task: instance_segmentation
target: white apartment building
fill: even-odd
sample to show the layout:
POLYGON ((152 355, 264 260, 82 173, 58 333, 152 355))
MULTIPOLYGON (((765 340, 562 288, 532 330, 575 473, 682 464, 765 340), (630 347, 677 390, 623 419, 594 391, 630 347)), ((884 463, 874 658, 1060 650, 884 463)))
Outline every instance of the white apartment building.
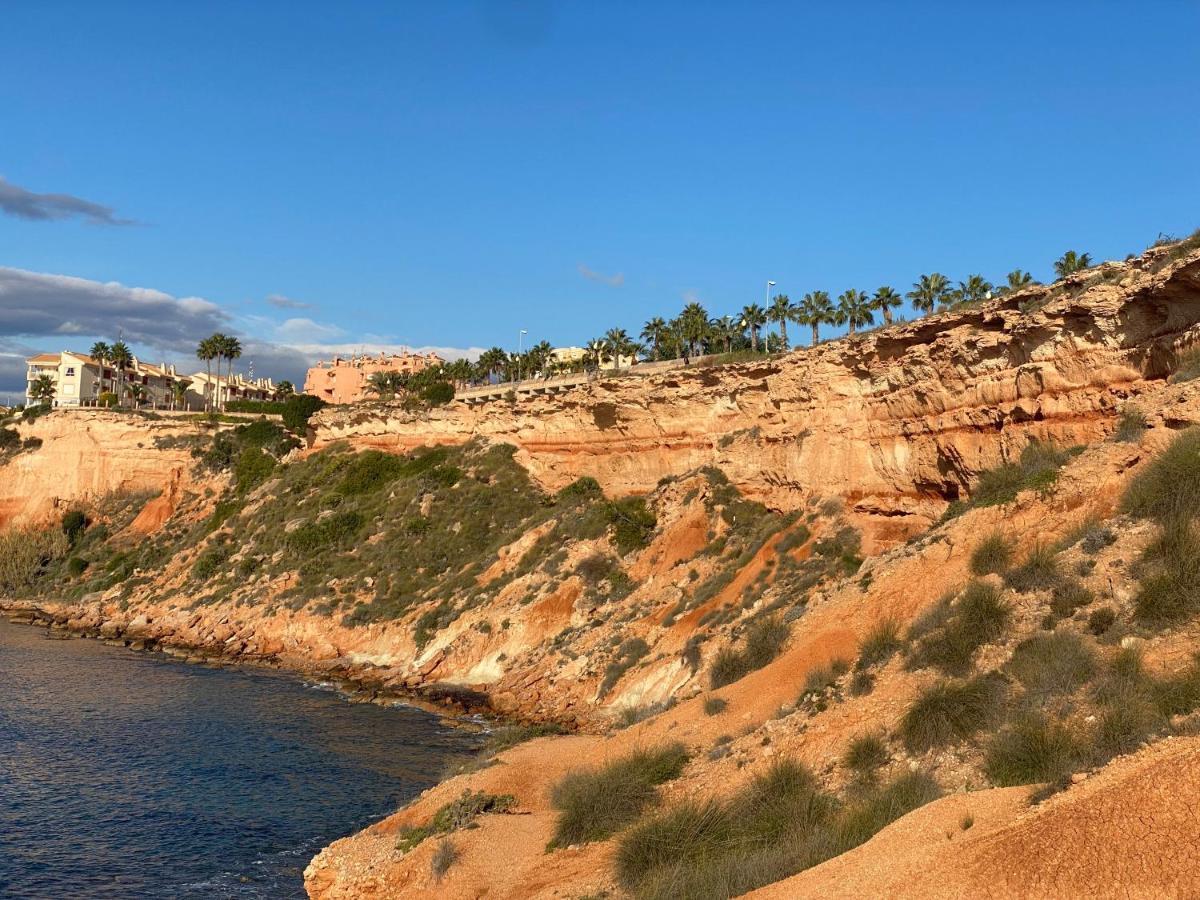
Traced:
POLYGON ((54 354, 41 354, 28 358, 26 404, 34 404, 33 386, 38 377, 46 374, 54 381, 55 391, 52 406, 57 407, 96 406, 100 395, 108 392, 119 395, 121 405, 136 405, 157 409, 204 410, 206 395, 214 397, 218 404, 237 399, 268 400, 276 398, 275 384, 268 378, 248 379, 238 374, 219 378, 203 373, 187 376, 179 375, 174 366, 149 364, 133 357, 130 365, 120 372, 110 364, 101 365, 90 356, 70 351, 54 354), (176 385, 182 383, 187 386, 182 398, 176 396, 176 385))

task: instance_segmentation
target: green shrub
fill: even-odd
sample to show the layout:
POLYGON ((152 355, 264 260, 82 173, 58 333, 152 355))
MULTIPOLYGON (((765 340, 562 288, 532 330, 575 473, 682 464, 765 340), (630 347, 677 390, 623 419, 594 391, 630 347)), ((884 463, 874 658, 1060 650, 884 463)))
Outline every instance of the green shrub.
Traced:
POLYGON ((1165 716, 1189 714, 1200 707, 1200 654, 1196 655, 1188 668, 1155 682, 1150 688, 1156 708, 1165 716))
POLYGON ((679 777, 689 757, 682 744, 675 743, 653 750, 637 750, 600 768, 580 771, 569 774, 556 785, 552 793, 552 803, 560 814, 551 846, 560 847, 605 839, 633 821, 649 806, 657 800, 656 786, 679 777))
POLYGON ((453 385, 445 381, 436 381, 422 388, 420 395, 422 401, 429 406, 439 406, 450 402, 454 397, 455 393, 453 385))
POLYGON ((557 723, 524 724, 503 726, 492 731, 489 735, 484 746, 484 753, 493 756, 512 747, 533 739, 545 736, 569 734, 568 729, 557 723))
POLYGON ((1097 672, 1095 654, 1078 635, 1067 631, 1058 631, 1048 634, 1038 634, 1018 644, 1011 657, 1008 668, 1031 695, 1046 695, 1072 692, 1092 679, 1097 672))
POLYGON ((74 556, 69 559, 67 565, 67 571, 70 577, 76 578, 83 574, 87 569, 89 565, 88 561, 78 556, 74 556))
POLYGON ((867 734, 854 738, 848 746, 842 760, 843 765, 860 776, 870 775, 887 763, 889 756, 886 743, 881 734, 867 734))
POLYGON ((210 548, 201 554, 193 565, 191 571, 192 578, 199 582, 205 582, 217 574, 232 554, 230 548, 222 543, 210 548))
POLYGON ((969 584, 957 601, 950 605, 944 599, 914 624, 912 633, 923 634, 909 647, 906 665, 909 669, 934 667, 950 675, 965 675, 970 671, 975 652, 982 646, 999 638, 1007 627, 1011 611, 995 587, 985 582, 975 581, 969 584))
POLYGON ((1148 424, 1145 414, 1136 406, 1127 404, 1122 409, 1117 421, 1116 427, 1113 435, 1114 439, 1120 442, 1133 443, 1139 442, 1143 436, 1148 424))
POLYGON ((723 712, 727 708, 728 702, 724 699, 719 697, 711 696, 705 699, 703 706, 705 714, 709 716, 714 716, 723 712))
POLYGON ((573 502, 579 500, 603 499, 603 493, 601 487, 595 478, 588 476, 583 476, 560 490, 557 495, 560 500, 573 502))
POLYGON ((235 470, 235 482, 236 490, 241 493, 249 492, 269 479, 276 466, 276 461, 269 455, 256 447, 245 447, 239 456, 235 470))
POLYGON ((504 813, 509 812, 516 804, 516 798, 511 795, 497 795, 464 789, 463 793, 456 799, 440 807, 426 825, 403 829, 397 837, 396 848, 406 853, 427 838, 436 834, 446 834, 465 828, 472 827, 479 815, 504 813))
POLYGON ((937 799, 941 792, 933 778, 926 773, 917 771, 900 773, 888 783, 868 791, 846 807, 837 825, 836 848, 842 852, 863 843, 887 825, 911 811, 937 799))
POLYGON ((1048 545, 1037 545, 1030 552, 1022 563, 1004 574, 1004 580, 1010 587, 1022 593, 1053 587, 1058 582, 1059 574, 1058 565, 1054 548, 1048 545))
POLYGON ((397 478, 405 469, 405 462, 401 457, 375 450, 366 450, 354 455, 342 470, 342 476, 336 487, 337 493, 347 496, 363 495, 371 493, 384 487, 397 478))
POLYGON ((970 558, 970 570, 974 575, 981 576, 988 574, 1001 572, 1008 568, 1012 559, 1013 549, 1013 543, 1001 533, 997 531, 987 536, 977 545, 970 558))
POLYGON ((1169 520, 1161 527, 1158 537, 1144 550, 1138 566, 1141 576, 1138 593, 1135 598, 1135 618, 1144 624, 1156 627, 1171 625, 1190 618, 1200 611, 1200 539, 1191 520, 1180 517, 1169 520))
POLYGON ((861 644, 856 669, 862 671, 887 662, 894 655, 903 648, 898 624, 893 620, 887 619, 876 624, 861 644))
POLYGON ((1178 434, 1167 448, 1139 471, 1131 481, 1122 499, 1122 510, 1138 518, 1152 518, 1164 524, 1193 518, 1200 509, 1200 428, 1192 427, 1178 434))
POLYGON ((0 450, 14 448, 20 445, 21 441, 19 433, 15 430, 5 427, 0 427, 0 450))
POLYGON ((992 675, 983 675, 964 681, 944 681, 931 686, 916 698, 905 713, 900 724, 900 735, 907 749, 912 753, 939 747, 969 738, 998 716, 1003 699, 1004 687, 1003 681, 992 675))
POLYGON ((314 396, 301 394, 291 396, 284 402, 281 414, 284 425, 294 433, 301 435, 306 434, 309 418, 318 411, 326 406, 324 401, 314 396))
POLYGON ((287 536, 287 544, 290 549, 299 553, 313 553, 344 544, 354 538, 365 523, 363 516, 356 511, 347 511, 337 513, 321 521, 308 522, 300 526, 287 536))
POLYGON ((61 523, 62 530, 71 546, 75 545, 90 523, 85 513, 79 510, 71 510, 64 514, 61 523))
POLYGON ((1074 737, 1066 727, 1039 715, 1031 716, 1000 731, 987 745, 984 768, 990 779, 998 786, 1009 786, 1056 781, 1070 774, 1077 763, 1080 750, 1074 737))
POLYGON ((1092 745, 1096 763, 1103 763, 1115 756, 1132 752, 1138 749, 1151 733, 1162 725, 1162 716, 1149 700, 1139 698, 1123 704, 1109 707, 1102 712, 1096 724, 1092 745))
POLYGON ((639 497, 629 497, 608 504, 607 517, 613 528, 612 540, 621 555, 625 555, 648 544, 657 525, 657 518, 646 506, 644 499, 639 497))

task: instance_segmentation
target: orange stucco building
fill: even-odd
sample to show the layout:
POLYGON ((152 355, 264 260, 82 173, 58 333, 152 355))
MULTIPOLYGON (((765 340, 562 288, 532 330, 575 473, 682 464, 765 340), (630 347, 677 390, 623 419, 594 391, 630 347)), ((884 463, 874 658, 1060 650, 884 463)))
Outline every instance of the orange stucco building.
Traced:
POLYGON ((341 404, 357 402, 372 397, 368 389, 368 381, 375 372, 388 372, 415 373, 432 366, 442 365, 445 361, 433 351, 423 354, 387 354, 355 356, 348 359, 336 357, 330 362, 322 361, 307 371, 303 392, 320 398, 328 403, 341 404))

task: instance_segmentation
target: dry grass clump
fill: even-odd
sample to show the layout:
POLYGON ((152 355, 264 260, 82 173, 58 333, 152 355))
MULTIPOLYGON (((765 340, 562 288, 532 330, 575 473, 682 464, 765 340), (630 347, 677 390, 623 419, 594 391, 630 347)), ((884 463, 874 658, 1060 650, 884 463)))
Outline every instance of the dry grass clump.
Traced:
POLYGON ((511 795, 493 795, 482 791, 472 792, 465 789, 461 796, 438 809, 427 825, 411 827, 402 830, 397 838, 396 847, 405 853, 433 834, 446 834, 464 828, 471 827, 478 816, 490 813, 506 813, 516 805, 516 799, 511 795))
POLYGON ((1136 443, 1140 441, 1143 436, 1148 425, 1148 421, 1141 409, 1133 405, 1126 405, 1121 410, 1113 436, 1117 442, 1136 443))
POLYGON ((997 531, 985 537, 976 547, 971 556, 969 565, 972 573, 977 576, 1002 572, 1010 566, 1013 553, 1013 542, 997 531))
POLYGON ((885 663, 903 647, 899 626, 894 620, 888 619, 880 622, 871 630, 860 646, 859 655, 854 668, 860 672, 885 663))
POLYGON ((1033 548, 1020 565, 1009 570, 1004 575, 1005 584, 1019 592, 1025 593, 1041 589, 1053 588, 1059 578, 1059 570, 1054 548, 1048 545, 1038 545, 1033 548))
POLYGON ((967 680, 947 680, 935 684, 920 694, 905 712, 900 725, 900 736, 909 752, 919 752, 968 739, 997 718, 1002 711, 1005 688, 1003 680, 990 673, 967 680))
POLYGON ((821 791, 815 779, 804 767, 782 760, 726 802, 686 803, 638 824, 623 837, 617 851, 617 873, 622 886, 634 896, 651 900, 723 900, 782 879, 854 848, 892 821, 940 795, 936 783, 924 773, 908 773, 885 784, 870 786, 844 803, 821 791))
POLYGON ((459 850, 453 840, 448 837, 444 837, 439 841, 431 860, 431 874, 436 882, 440 882, 460 856, 459 850))
POLYGON ((848 661, 840 657, 832 660, 826 665, 812 670, 808 673, 802 694, 819 693, 834 685, 840 677, 850 670, 850 665, 848 661))
POLYGON ((999 786, 1009 786, 1058 781, 1069 775, 1078 763, 1081 750, 1080 745, 1066 726, 1035 714, 1002 729, 986 746, 985 770, 991 780, 999 786))
POLYGON ((1058 631, 1048 634, 1037 634, 1017 645, 1007 667, 1031 696, 1038 697, 1055 694, 1069 694, 1092 679, 1097 671, 1095 652, 1077 635, 1068 631, 1058 631))
POLYGON ((1073 615, 1075 611, 1089 604, 1094 600, 1094 594, 1076 578, 1062 578, 1053 587, 1050 609, 1056 619, 1067 618, 1073 615))
POLYGON ((999 638, 1008 626, 1011 610, 995 587, 985 582, 976 581, 969 584, 955 602, 944 598, 915 622, 908 635, 912 643, 908 650, 906 665, 910 670, 933 667, 951 675, 965 676, 970 670, 975 652, 982 646, 999 638))
POLYGON ((842 760, 843 765, 860 777, 871 775, 887 763, 889 756, 886 743, 882 735, 877 733, 870 733, 854 738, 848 746, 842 760))
POLYGON ((1191 519, 1200 509, 1200 428, 1190 428, 1176 436, 1172 443, 1132 479, 1122 500, 1123 511, 1140 518, 1152 518, 1161 523, 1182 519, 1191 519))
POLYGON ((970 505, 978 507, 993 506, 1012 502, 1021 491, 1028 490, 1048 491, 1057 481, 1060 469, 1070 459, 1071 451, 1060 449, 1049 443, 1033 441, 1024 448, 1017 461, 1006 463, 994 469, 981 472, 971 496, 970 505))
POLYGON ((553 789, 551 801, 560 814, 551 847, 561 847, 605 839, 633 821, 649 806, 657 800, 657 785, 678 778, 689 758, 682 744, 675 743, 653 750, 637 750, 600 768, 578 771, 567 775, 553 789))
POLYGON ((728 647, 719 652, 710 670, 711 687, 716 689, 738 680, 751 672, 766 666, 777 656, 787 639, 789 630, 787 625, 774 618, 767 618, 755 623, 747 633, 743 648, 739 651, 728 647))
POLYGON ((703 709, 706 715, 711 716, 717 715, 724 711, 727 707, 728 703, 725 699, 715 696, 711 696, 704 699, 703 709))
POLYGON ((1135 598, 1135 617, 1144 624, 1160 627, 1177 623, 1190 618, 1200 611, 1200 539, 1197 535, 1195 525, 1190 519, 1177 518, 1168 521, 1162 528, 1157 538, 1144 550, 1138 567, 1142 574, 1138 593, 1135 598))

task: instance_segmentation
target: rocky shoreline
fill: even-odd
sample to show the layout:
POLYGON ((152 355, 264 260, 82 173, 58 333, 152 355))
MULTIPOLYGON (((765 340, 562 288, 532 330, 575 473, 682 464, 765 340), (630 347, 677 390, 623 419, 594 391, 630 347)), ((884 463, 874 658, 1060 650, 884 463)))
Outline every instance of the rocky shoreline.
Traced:
POLYGON ((39 602, 0 599, 0 615, 10 624, 44 628, 50 637, 58 639, 92 639, 113 646, 140 652, 157 652, 183 663, 219 667, 244 666, 281 671, 331 684, 350 702, 367 703, 388 707, 400 704, 437 714, 456 727, 478 729, 480 716, 495 722, 502 722, 483 693, 467 689, 451 690, 447 688, 400 689, 384 680, 375 666, 339 661, 316 662, 289 655, 286 659, 267 653, 247 653, 241 648, 233 650, 224 645, 199 644, 182 641, 173 635, 157 633, 150 628, 151 621, 139 623, 140 616, 126 623, 93 615, 79 615, 81 609, 58 610, 39 602))

